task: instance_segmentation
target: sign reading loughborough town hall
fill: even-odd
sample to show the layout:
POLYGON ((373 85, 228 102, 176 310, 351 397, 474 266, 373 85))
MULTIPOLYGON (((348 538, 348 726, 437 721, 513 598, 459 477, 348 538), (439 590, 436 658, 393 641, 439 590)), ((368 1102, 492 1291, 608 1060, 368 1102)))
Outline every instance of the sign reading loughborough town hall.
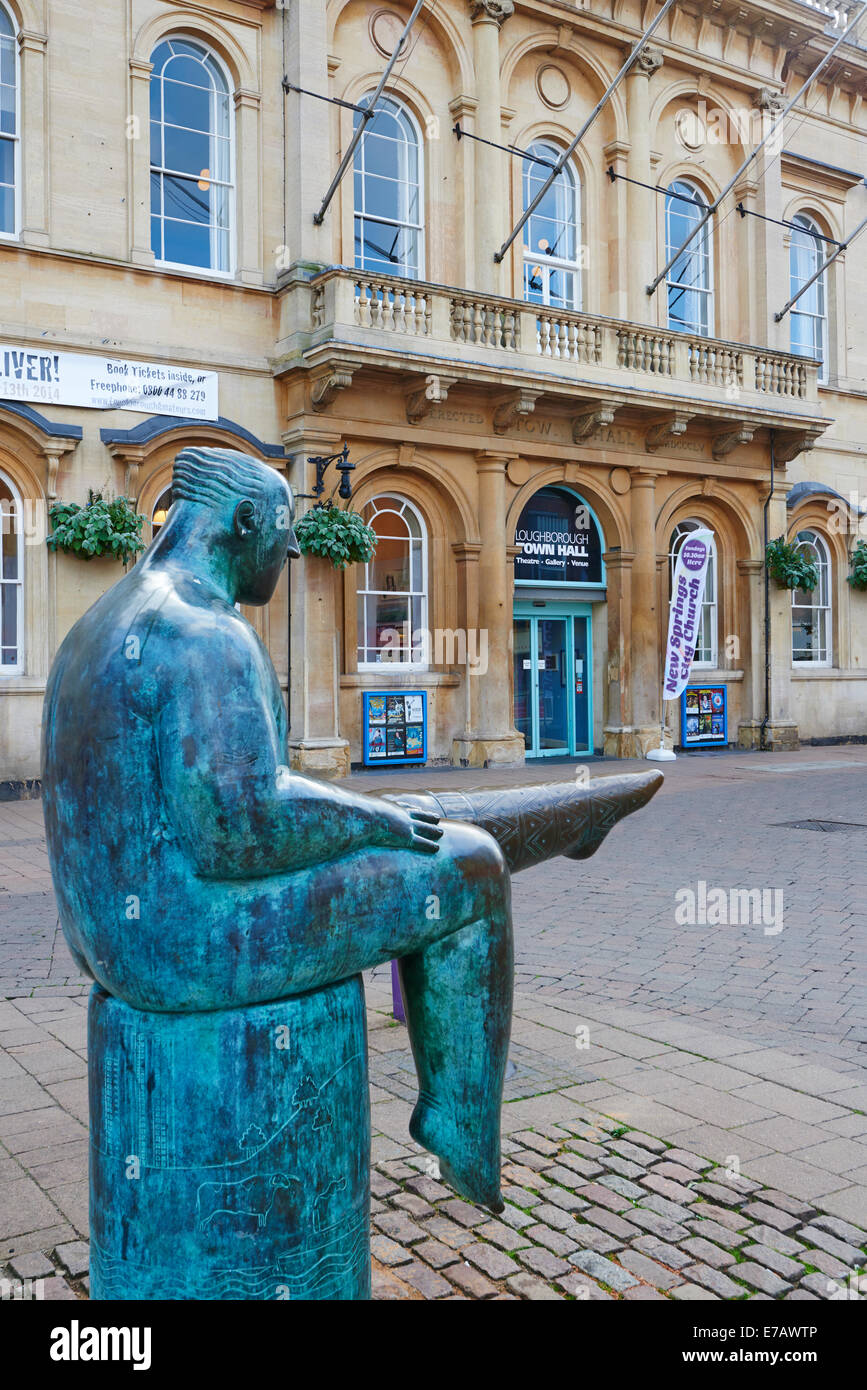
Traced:
POLYGON ((599 531, 586 505, 574 495, 554 488, 543 488, 534 495, 523 509, 516 529, 515 544, 522 549, 515 559, 515 579, 517 583, 600 584, 602 579, 602 549, 599 531))

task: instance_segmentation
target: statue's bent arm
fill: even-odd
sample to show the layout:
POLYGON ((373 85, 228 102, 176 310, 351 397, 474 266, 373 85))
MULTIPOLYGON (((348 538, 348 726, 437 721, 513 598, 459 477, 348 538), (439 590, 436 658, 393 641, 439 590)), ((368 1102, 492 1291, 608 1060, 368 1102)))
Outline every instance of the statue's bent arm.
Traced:
POLYGON ((287 771, 285 747, 266 693, 269 688, 250 653, 225 646, 222 662, 208 661, 208 671, 198 671, 193 660, 182 688, 159 711, 155 719, 161 781, 171 824, 197 875, 215 879, 242 879, 267 876, 324 863, 368 846, 390 846, 434 853, 440 833, 436 816, 363 797, 338 787, 287 771))

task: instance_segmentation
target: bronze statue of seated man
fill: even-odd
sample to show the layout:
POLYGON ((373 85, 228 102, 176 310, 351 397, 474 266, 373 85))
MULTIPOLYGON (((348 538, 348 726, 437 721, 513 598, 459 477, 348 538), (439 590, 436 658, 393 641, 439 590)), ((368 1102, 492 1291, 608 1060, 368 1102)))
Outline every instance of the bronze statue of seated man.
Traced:
POLYGON ((488 792, 439 805, 476 825, 440 819, 431 801, 400 804, 289 772, 285 707, 269 654, 235 605, 268 603, 287 557, 297 557, 291 490, 278 471, 250 457, 219 449, 187 449, 176 459, 170 516, 141 561, 82 617, 60 648, 48 685, 44 725, 44 795, 48 840, 63 929, 76 959, 106 991, 138 1010, 174 1014, 228 1010, 301 995, 399 957, 406 1013, 420 1089, 409 1132, 440 1161, 443 1176, 469 1200, 501 1210, 499 1128, 514 984, 509 869, 556 853, 590 853, 617 818, 649 799, 662 779, 658 773, 568 788, 502 793, 492 816, 488 792))

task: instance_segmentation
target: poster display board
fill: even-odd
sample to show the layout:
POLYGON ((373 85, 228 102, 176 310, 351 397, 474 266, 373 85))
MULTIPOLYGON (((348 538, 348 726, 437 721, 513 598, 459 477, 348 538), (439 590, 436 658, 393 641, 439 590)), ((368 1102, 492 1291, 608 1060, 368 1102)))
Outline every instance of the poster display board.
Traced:
POLYGON ((684 747, 727 744, 727 690, 724 685, 688 686, 681 695, 681 716, 682 742, 684 747))
POLYGON ((366 766, 378 766, 402 763, 425 763, 427 756, 427 692, 403 691, 363 692, 363 761, 366 766))

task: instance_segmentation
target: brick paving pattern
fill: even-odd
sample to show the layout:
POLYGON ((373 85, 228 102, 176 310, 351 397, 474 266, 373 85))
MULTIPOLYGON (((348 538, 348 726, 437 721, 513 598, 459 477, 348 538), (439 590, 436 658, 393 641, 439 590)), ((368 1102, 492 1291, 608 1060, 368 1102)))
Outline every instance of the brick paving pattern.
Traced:
MULTIPOLYGON (((367 977, 373 1125, 373 1242, 375 1297, 389 1299, 853 1299, 867 1261, 867 1040, 864 775, 867 753, 859 748, 679 759, 650 809, 617 828, 593 860, 577 864, 562 860, 515 877, 516 1010, 503 1117, 506 1212, 498 1219, 461 1201, 430 1173, 431 1160, 407 1138, 414 1079, 405 1029, 392 1021, 388 967, 367 977), (783 890, 783 931, 766 935, 761 924, 677 926, 674 893, 702 879, 710 886, 783 890), (838 822, 838 832, 786 828, 793 820, 838 822)), ((0 803, 0 1001, 0 1280, 0 1295, 62 1299, 87 1297, 86 981, 76 970, 59 932, 41 830, 40 803, 0 803)), ((429 770, 400 777, 399 786, 459 786, 568 778, 567 765, 518 772, 429 770)), ((352 782, 365 790, 394 789, 381 775, 360 774, 352 782)), ((623 764, 604 764, 598 774, 624 770, 623 764)))

